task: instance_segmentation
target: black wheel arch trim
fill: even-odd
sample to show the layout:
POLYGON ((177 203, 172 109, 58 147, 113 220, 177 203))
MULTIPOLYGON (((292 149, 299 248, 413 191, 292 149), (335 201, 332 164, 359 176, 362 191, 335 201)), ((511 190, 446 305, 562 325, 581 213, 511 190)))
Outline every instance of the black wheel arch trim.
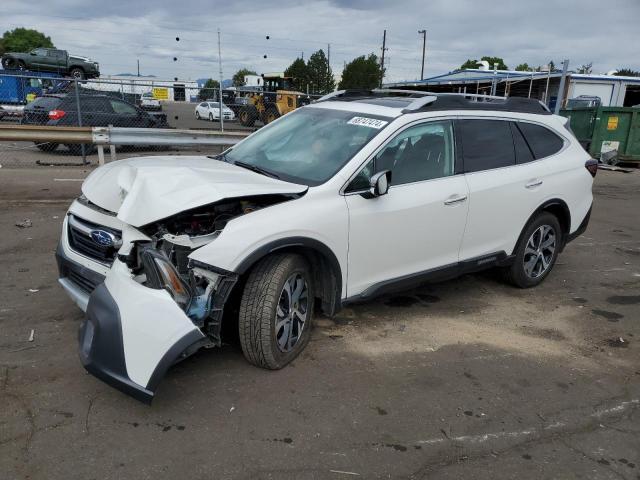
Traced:
POLYGON ((294 237, 287 237, 275 240, 263 245, 255 250, 242 261, 235 270, 238 274, 243 275, 254 265, 261 259, 270 254, 289 248, 303 248, 310 249, 320 254, 327 262, 335 281, 334 281, 331 304, 327 306, 325 313, 330 316, 338 312, 341 308, 342 286, 342 269, 338 260, 334 252, 327 245, 320 241, 309 237, 296 236, 294 237))
MULTIPOLYGON (((571 215, 570 210, 567 204, 564 200, 558 198, 554 198, 545 201, 539 206, 536 209, 527 219, 523 226, 516 242, 512 250, 514 253, 521 240, 527 227, 533 220, 537 216, 543 211, 547 210, 549 207, 558 206, 561 208, 566 218, 567 227, 562 230, 562 239, 560 251, 563 249, 570 235, 571 221, 571 215)), ((559 223, 563 228, 563 219, 558 219, 559 223)))

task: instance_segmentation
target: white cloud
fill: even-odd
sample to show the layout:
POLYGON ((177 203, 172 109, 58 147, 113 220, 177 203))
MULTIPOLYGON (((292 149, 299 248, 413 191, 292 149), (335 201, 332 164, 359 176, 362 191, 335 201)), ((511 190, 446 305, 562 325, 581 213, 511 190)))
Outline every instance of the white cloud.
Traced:
POLYGON ((597 72, 624 66, 640 69, 634 41, 640 9, 638 0, 610 0, 605 4, 596 0, 532 1, 413 0, 404 2, 376 0, 323 0, 304 3, 284 0, 275 5, 251 0, 226 1, 186 0, 181 1, 63 0, 32 1, 4 0, 0 28, 31 27, 49 34, 57 46, 98 60, 104 74, 136 71, 136 60, 140 59, 142 73, 171 78, 217 77, 217 29, 221 28, 224 77, 228 78, 240 67, 252 68, 260 72, 281 71, 302 51, 306 57, 331 42, 331 61, 334 72, 339 72, 344 62, 357 56, 373 52, 379 55, 383 29, 387 29, 388 81, 414 79, 419 75, 422 43, 417 30, 427 28, 426 76, 436 75, 457 67, 467 59, 488 55, 502 56, 511 68, 523 61, 533 65, 570 58, 573 68, 592 61, 597 72))

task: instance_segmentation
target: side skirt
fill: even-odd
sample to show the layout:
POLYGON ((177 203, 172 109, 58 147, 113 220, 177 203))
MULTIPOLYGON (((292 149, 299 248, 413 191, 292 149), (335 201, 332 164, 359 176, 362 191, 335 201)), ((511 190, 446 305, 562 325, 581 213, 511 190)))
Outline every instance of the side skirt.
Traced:
POLYGON ((462 275, 484 270, 495 267, 509 266, 515 260, 513 255, 508 255, 503 251, 474 258, 441 267, 420 272, 384 281, 369 287, 365 291, 358 295, 341 300, 342 305, 353 303, 366 301, 381 295, 388 293, 406 290, 424 283, 434 283, 452 279, 462 275))

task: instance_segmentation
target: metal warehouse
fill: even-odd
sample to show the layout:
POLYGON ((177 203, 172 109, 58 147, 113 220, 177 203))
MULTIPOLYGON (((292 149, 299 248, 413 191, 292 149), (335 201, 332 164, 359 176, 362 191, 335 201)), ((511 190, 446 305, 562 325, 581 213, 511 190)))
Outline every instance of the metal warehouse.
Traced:
MULTIPOLYGON (((539 99, 554 108, 562 75, 561 71, 545 72, 528 72, 504 70, 459 69, 448 73, 421 80, 390 83, 383 85, 387 88, 405 88, 438 92, 450 92, 490 94, 495 82, 495 94, 501 96, 518 96, 539 99)), ((590 95, 600 97, 603 106, 619 106, 630 107, 640 104, 640 77, 567 73, 564 99, 574 98, 580 95, 590 95)))

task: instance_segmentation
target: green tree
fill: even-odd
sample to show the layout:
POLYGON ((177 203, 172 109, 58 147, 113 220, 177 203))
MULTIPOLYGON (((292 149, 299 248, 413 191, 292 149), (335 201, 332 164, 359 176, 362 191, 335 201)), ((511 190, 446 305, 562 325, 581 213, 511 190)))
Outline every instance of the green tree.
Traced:
POLYGON ((578 73, 583 74, 588 74, 592 73, 593 68, 593 64, 591 61, 590 63, 581 65, 578 69, 578 73))
POLYGON ((479 68, 480 61, 482 61, 487 61, 491 70, 493 69, 495 63, 497 63, 497 70, 508 70, 508 68, 504 61, 501 57, 496 57, 484 56, 479 60, 475 60, 469 59, 462 64, 460 68, 463 69, 475 69, 479 68))
POLYGON ((528 71, 532 68, 528 65, 528 63, 524 62, 526 63, 522 63, 515 67, 515 70, 518 71, 528 71))
POLYGON ((311 84, 311 88, 314 93, 319 93, 324 94, 333 91, 335 88, 335 81, 333 77, 333 73, 326 56, 323 50, 321 49, 312 54, 307 62, 307 67, 308 77, 311 84))
POLYGON ((286 77, 292 77, 292 85, 295 90, 302 92, 306 92, 307 85, 310 83, 309 73, 306 64, 302 58, 296 58, 288 68, 284 72, 286 77))
POLYGON ((342 78, 339 85, 339 89, 370 89, 378 87, 383 74, 378 58, 375 54, 371 53, 368 57, 362 56, 358 57, 346 64, 342 74, 342 78))
POLYGON ((219 82, 211 78, 206 81, 204 85, 200 90, 198 94, 198 99, 202 101, 202 100, 206 100, 218 98, 219 88, 219 82))
POLYGON ((621 68, 613 75, 620 76, 625 76, 640 77, 640 71, 637 71, 630 68, 621 68))
POLYGON ((13 30, 5 31, 0 41, 0 54, 7 52, 27 52, 35 48, 42 47, 54 48, 51 38, 36 30, 23 28, 16 28, 13 30))
POLYGON ((238 87, 243 86, 245 85, 244 81, 244 77, 247 75, 258 75, 255 71, 244 68, 241 68, 233 75, 232 80, 234 86, 238 87))

